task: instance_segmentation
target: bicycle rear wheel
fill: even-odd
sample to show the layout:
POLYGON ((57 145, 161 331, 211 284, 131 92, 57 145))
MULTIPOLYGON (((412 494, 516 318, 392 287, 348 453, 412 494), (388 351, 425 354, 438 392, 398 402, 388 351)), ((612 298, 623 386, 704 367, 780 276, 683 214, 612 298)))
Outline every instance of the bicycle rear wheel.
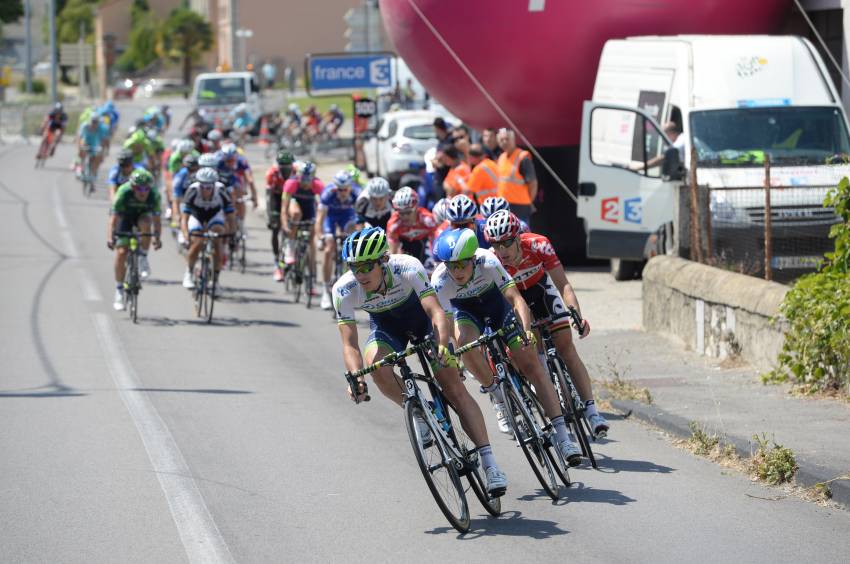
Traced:
POLYGON ((449 438, 454 442, 455 446, 464 456, 468 463, 463 473, 466 477, 473 492, 487 512, 496 517, 501 516, 501 497, 492 497, 486 490, 486 478, 475 446, 461 426, 459 415, 453 406, 444 400, 446 408, 446 418, 450 425, 449 438))
POLYGON ((431 444, 427 446, 422 442, 420 435, 420 429, 423 424, 427 426, 432 436, 436 441, 437 430, 432 428, 426 418, 421 405, 416 401, 408 401, 405 405, 405 414, 408 433, 416 458, 424 479, 438 506, 451 525, 462 534, 468 532, 470 524, 470 517, 468 505, 457 470, 451 461, 445 459, 440 448, 437 444, 431 444))
POLYGON ((527 412, 523 400, 519 398, 512 386, 503 383, 503 392, 510 417, 509 421, 518 444, 523 451, 534 473, 546 494, 554 500, 560 499, 560 487, 558 483, 558 477, 547 454, 543 445, 543 438, 535 422, 527 412))

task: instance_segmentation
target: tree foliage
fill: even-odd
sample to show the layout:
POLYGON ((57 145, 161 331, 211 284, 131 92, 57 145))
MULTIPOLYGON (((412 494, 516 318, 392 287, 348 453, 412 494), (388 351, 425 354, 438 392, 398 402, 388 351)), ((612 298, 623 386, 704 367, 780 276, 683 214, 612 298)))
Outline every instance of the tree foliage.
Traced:
POLYGON ((128 39, 128 45, 126 50, 117 61, 116 65, 121 69, 127 71, 142 69, 153 63, 158 57, 156 48, 159 31, 159 23, 151 11, 146 0, 134 0, 131 10, 131 29, 128 39))
POLYGON ((826 197, 824 205, 834 209, 840 221, 831 228, 830 236, 835 242, 834 251, 825 254, 826 261, 820 271, 800 278, 786 295, 780 309, 781 315, 787 319, 789 326, 779 359, 779 367, 766 376, 767 381, 791 381, 802 386, 806 391, 836 391, 846 386, 850 396, 850 182, 846 177, 826 197))
POLYGON ((93 40, 95 10, 98 0, 67 0, 61 8, 57 7, 56 27, 57 33, 57 43, 74 43, 80 40, 81 25, 83 30, 83 40, 89 42, 93 40))
POLYGON ((0 22, 5 23, 15 23, 23 16, 24 12, 22 0, 2 0, 0 3, 0 22))
POLYGON ((188 85, 191 78, 191 64, 212 47, 213 43, 212 27, 199 13, 185 7, 180 7, 173 10, 162 26, 159 45, 160 54, 170 59, 182 61, 184 84, 188 85))

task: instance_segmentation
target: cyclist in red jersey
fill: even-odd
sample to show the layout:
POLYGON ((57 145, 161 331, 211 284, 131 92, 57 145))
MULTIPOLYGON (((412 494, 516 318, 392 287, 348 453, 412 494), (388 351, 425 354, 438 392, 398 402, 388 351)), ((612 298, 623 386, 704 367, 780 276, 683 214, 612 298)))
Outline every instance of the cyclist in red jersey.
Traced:
MULTIPOLYGON (((486 220, 485 233, 499 259, 512 277, 536 319, 547 321, 557 350, 565 362, 583 402, 585 403, 588 420, 596 436, 605 437, 609 428, 607 421, 597 412, 588 371, 577 352, 569 330, 570 322, 565 302, 581 312, 575 293, 567 278, 563 267, 548 237, 533 233, 521 233, 521 223, 517 216, 506 209, 495 213, 486 220)), ((585 318, 581 339, 589 335, 591 326, 585 318)))
POLYGON ((438 226, 432 214, 424 208, 418 206, 418 195, 409 187, 402 187, 394 195, 392 203, 395 210, 392 214, 387 225, 387 235, 391 255, 402 252, 415 257, 421 262, 425 260, 425 253, 428 241, 433 235, 438 226))
POLYGON ((266 198, 267 226, 271 233, 271 244, 275 262, 275 269, 273 275, 274 280, 279 282, 283 280, 283 269, 285 265, 280 252, 281 214, 282 197, 284 184, 291 176, 293 171, 294 159, 292 154, 284 150, 278 152, 275 164, 266 172, 266 198))

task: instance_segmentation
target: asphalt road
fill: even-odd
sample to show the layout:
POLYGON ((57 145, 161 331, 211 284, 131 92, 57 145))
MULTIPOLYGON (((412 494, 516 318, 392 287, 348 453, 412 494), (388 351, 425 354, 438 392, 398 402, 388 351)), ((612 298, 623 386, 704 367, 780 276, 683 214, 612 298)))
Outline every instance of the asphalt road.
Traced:
MULTIPOLYGON (((69 171, 70 148, 64 146, 42 171, 32 170, 35 146, 0 147, 0 271, 3 275, 0 324, 0 453, 0 551, 7 562, 155 562, 430 561, 446 559, 468 562, 574 560, 584 562, 843 562, 850 551, 850 515, 790 498, 773 502, 776 492, 675 448, 655 431, 612 415, 611 439, 596 446, 601 470, 581 468, 571 472, 576 482, 559 504, 544 497, 518 449, 495 430, 495 419, 481 396, 496 454, 510 481, 501 519, 488 518, 473 499, 473 531, 461 538, 440 515, 418 472, 397 406, 381 398, 357 407, 346 398, 336 329, 328 313, 291 304, 272 279, 266 230, 257 216, 249 216, 249 272, 222 274, 223 294, 210 327, 194 320, 189 294, 179 286, 184 266, 170 238, 151 258, 153 277, 141 292, 139 325, 112 310, 112 258, 104 243, 108 207, 102 192, 87 200, 69 171)), ((599 311, 601 323, 616 326, 616 313, 599 311)), ((605 296, 594 297, 604 310, 605 296)))

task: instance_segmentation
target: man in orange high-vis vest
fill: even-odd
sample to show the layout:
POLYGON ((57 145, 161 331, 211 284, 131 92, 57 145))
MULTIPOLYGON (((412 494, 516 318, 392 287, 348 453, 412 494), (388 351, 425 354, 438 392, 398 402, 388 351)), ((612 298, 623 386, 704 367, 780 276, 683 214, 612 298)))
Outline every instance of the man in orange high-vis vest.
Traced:
POLYGON ((497 164, 492 159, 488 158, 481 144, 472 144, 469 149, 469 163, 472 168, 472 172, 467 183, 468 195, 476 200, 479 205, 488 197, 493 197, 498 195, 498 186, 499 174, 497 164))
POLYGON ((459 150, 454 147, 447 147, 442 154, 442 161, 445 166, 449 167, 449 171, 446 176, 443 185, 447 199, 456 195, 468 193, 466 184, 471 172, 469 165, 462 160, 460 154, 459 150))
POLYGON ((497 165, 499 174, 498 195, 506 199, 511 207, 511 211, 521 219, 529 224, 533 208, 533 203, 537 195, 538 184, 530 153, 517 147, 515 134, 512 130, 504 129, 499 130, 497 137, 499 145, 503 152, 499 157, 497 165))

